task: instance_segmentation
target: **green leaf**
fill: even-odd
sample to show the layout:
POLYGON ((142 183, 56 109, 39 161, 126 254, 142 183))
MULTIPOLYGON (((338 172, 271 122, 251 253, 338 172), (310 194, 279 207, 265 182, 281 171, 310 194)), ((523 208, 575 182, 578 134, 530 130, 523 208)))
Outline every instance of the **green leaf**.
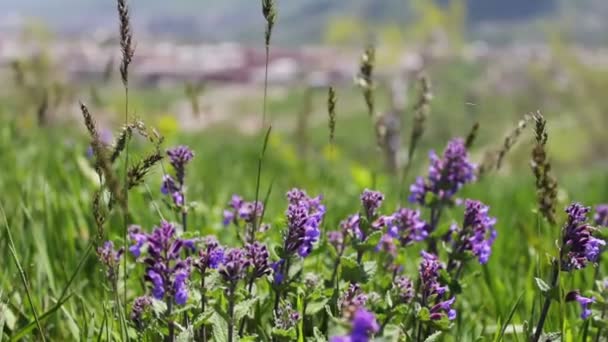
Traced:
POLYGON ((430 321, 430 312, 428 308, 424 307, 418 312, 417 316, 419 321, 420 320, 422 322, 426 322, 430 321))
POLYGON ((248 315, 254 307, 258 299, 257 297, 246 300, 244 300, 235 305, 234 312, 234 318, 236 322, 238 322, 244 317, 248 315))
POLYGON ((367 262, 363 262, 363 272, 367 280, 373 278, 376 273, 377 269, 377 263, 374 261, 369 261, 367 262))
POLYGON ((296 329, 292 328, 288 330, 273 328, 272 330, 272 334, 275 339, 279 341, 294 341, 296 338, 296 329))
POLYGON ((176 342, 186 342, 193 341, 194 339, 194 334, 192 330, 193 329, 184 329, 183 331, 178 334, 176 338, 176 342))
POLYGON ((382 237, 382 232, 380 231, 375 231, 368 235, 368 236, 362 245, 365 249, 370 250, 374 250, 377 246, 379 243, 382 237))
POLYGON ((429 336, 423 341, 426 342, 434 342, 438 340, 438 338, 444 333, 441 331, 437 331, 429 336))
POLYGON ((320 300, 308 303, 306 307, 305 314, 306 315, 314 315, 323 309, 329 300, 329 298, 323 298, 320 300))
POLYGON ((212 330, 214 341, 219 342, 228 342, 228 324, 226 320, 222 316, 217 313, 215 313, 211 316, 210 321, 213 331, 212 330))
POLYGON ((551 289, 551 287, 543 280, 541 278, 535 277, 534 280, 535 278, 536 285, 538 288, 542 293, 546 293, 550 291, 551 289))
POLYGON ((152 306, 151 304, 152 309, 156 316, 162 316, 167 310, 167 304, 163 301, 155 299, 152 300, 152 306))
POLYGON ((15 327, 16 321, 16 317, 12 311, 8 308, 8 305, 4 304, 0 304, 0 317, 1 321, 0 328, 3 328, 4 324, 6 324, 7 328, 12 331, 15 327))
POLYGON ((327 338, 326 338, 318 327, 314 327, 313 333, 314 339, 317 342, 327 342, 327 338))
POLYGON ((206 311, 200 314, 193 319, 192 325, 193 327, 198 328, 201 326, 209 323, 210 319, 214 312, 213 309, 209 308, 206 311))

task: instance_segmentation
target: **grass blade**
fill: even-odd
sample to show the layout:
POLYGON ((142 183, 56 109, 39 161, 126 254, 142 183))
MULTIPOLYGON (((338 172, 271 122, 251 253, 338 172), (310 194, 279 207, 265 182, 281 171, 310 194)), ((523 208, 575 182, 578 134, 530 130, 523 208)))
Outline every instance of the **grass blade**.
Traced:
POLYGON ((518 296, 518 297, 511 309, 506 319, 501 328, 500 333, 495 341, 501 341, 503 338, 507 328, 511 321, 515 313, 521 302, 523 295, 523 293, 518 296))
POLYGON ((12 257, 15 263, 19 273, 21 281, 25 289, 29 305, 33 313, 35 321, 36 327, 38 328, 42 341, 46 341, 42 327, 39 319, 38 314, 34 306, 30 290, 27 282, 27 278, 25 273, 19 261, 13 240, 9 225, 3 205, 0 204, 0 210, 2 214, 9 243, 9 249, 12 257))

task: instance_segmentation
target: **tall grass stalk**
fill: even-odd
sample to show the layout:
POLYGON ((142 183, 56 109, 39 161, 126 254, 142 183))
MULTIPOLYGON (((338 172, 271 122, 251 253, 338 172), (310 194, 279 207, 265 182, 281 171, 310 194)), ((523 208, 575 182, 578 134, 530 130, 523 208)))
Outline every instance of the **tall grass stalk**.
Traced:
MULTIPOLYGON (((267 104, 268 82, 268 68, 269 64, 270 42, 274 25, 276 20, 276 8, 274 0, 262 0, 262 9, 263 15, 266 21, 265 40, 265 66, 264 89, 263 103, 262 126, 263 130, 266 124, 267 104)), ((259 200, 260 192, 262 167, 270 133, 272 129, 271 123, 265 133, 262 150, 258 159, 258 166, 256 178, 255 200, 254 202, 256 206, 259 200)), ((253 242, 258 225, 262 223, 256 218, 253 219, 252 230, 249 236, 250 242, 253 242)))
POLYGON ((46 341, 43 329, 36 309, 34 305, 30 290, 28 284, 26 275, 19 260, 13 240, 9 225, 4 208, 4 207, 0 202, 0 210, 2 213, 4 223, 9 243, 9 250, 17 268, 23 286, 25 290, 28 301, 29 306, 33 313, 37 328, 40 334, 41 341, 46 341))
MULTIPOLYGON (((117 0, 117 7, 120 25, 119 26, 121 52, 122 56, 120 69, 121 77, 124 88, 125 97, 124 118, 124 122, 125 128, 129 123, 129 95, 128 76, 129 66, 132 60, 134 53, 134 49, 132 45, 132 34, 130 22, 129 8, 126 0, 117 0)), ((124 247, 126 251, 128 247, 128 220, 129 216, 128 203, 128 179, 129 157, 129 141, 125 141, 125 148, 124 177, 124 185, 123 194, 125 203, 123 210, 123 231, 124 247)), ((124 312, 127 313, 127 259, 125 256, 123 265, 124 271, 123 283, 124 289, 123 299, 124 301, 124 312)))

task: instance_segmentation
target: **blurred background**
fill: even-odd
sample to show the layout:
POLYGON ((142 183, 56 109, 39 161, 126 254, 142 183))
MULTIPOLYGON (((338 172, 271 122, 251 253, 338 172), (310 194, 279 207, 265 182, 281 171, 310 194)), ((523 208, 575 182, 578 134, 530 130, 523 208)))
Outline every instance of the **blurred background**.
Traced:
MULTIPOLYGON (((338 109, 337 144, 341 151, 359 160, 374 146, 365 104, 354 81, 362 51, 369 44, 376 46, 376 99, 379 113, 399 108, 403 142, 409 133, 421 73, 431 80, 433 98, 424 147, 442 146, 449 137, 466 134, 475 121, 480 123, 479 146, 498 144, 526 113, 541 110, 549 120, 551 134, 568 139, 550 139, 554 162, 565 167, 587 163, 604 165, 608 101, 604 95, 608 80, 607 18, 608 2, 601 0, 348 0, 277 0, 278 18, 272 40, 269 64, 269 112, 276 132, 292 145, 298 155, 323 151, 327 141, 326 86, 338 87, 338 109)), ((258 0, 194 1, 131 0, 130 5, 137 52, 130 72, 132 112, 167 135, 205 130, 222 139, 236 131, 246 137, 258 131, 265 64, 263 40, 264 21, 258 0)), ((0 2, 0 77, 4 85, 0 91, 0 114, 16 118, 15 124, 24 128, 37 125, 55 127, 79 120, 78 99, 90 104, 101 124, 111 128, 119 126, 123 101, 118 72, 119 58, 117 16, 113 0, 23 0, 0 2)), ((512 162, 528 163, 528 149, 518 159, 516 150, 512 162)))

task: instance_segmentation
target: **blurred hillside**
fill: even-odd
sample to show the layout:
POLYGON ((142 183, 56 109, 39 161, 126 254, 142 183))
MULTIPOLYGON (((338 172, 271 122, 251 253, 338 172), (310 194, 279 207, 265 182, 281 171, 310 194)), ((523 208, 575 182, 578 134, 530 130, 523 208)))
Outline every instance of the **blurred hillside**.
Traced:
MULTIPOLYGON (((130 0, 137 28, 153 35, 168 35, 186 40, 222 41, 228 40, 249 41, 259 37, 263 27, 258 0, 179 0, 175 1, 153 0, 130 0)), ((291 0, 277 0, 280 16, 275 41, 279 43, 314 43, 322 41, 329 23, 340 18, 352 18, 371 27, 375 24, 406 23, 416 19, 415 7, 426 2, 418 0, 291 0)), ((562 25, 573 24, 566 30, 587 36, 600 33, 602 26, 601 16, 608 13, 608 2, 601 0, 540 0, 536 1, 522 0, 465 0, 467 23, 470 32, 500 31, 501 25, 517 22, 521 26, 540 18, 554 21, 562 25)), ((0 13, 28 18, 37 17, 58 32, 71 33, 91 32, 101 28, 111 28, 115 20, 115 1, 105 0, 21 0, 17 1, 0 1, 0 13)), ((456 0, 436 0, 445 7, 456 0)))

